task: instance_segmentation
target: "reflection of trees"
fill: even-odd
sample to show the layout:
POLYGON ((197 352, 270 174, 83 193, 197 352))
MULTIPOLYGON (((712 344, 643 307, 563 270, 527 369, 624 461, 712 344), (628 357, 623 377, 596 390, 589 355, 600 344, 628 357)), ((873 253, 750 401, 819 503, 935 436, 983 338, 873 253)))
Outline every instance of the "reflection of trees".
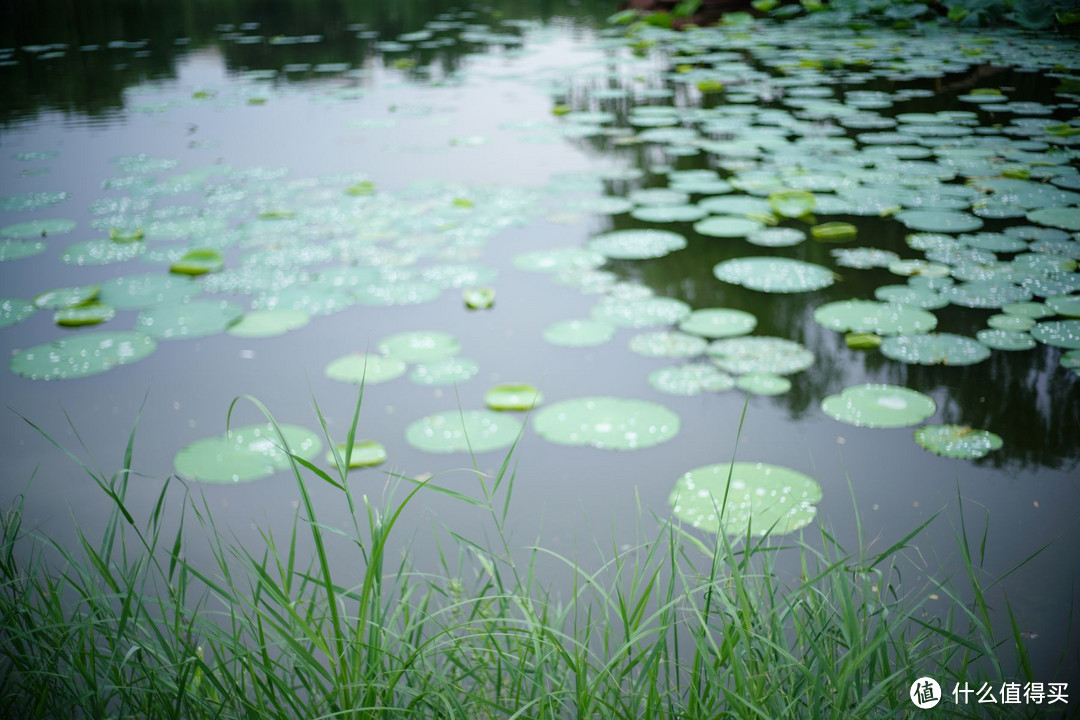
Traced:
MULTIPOLYGON (((359 68, 375 54, 371 38, 357 38, 358 25, 378 31, 380 39, 393 39, 399 34, 416 31, 440 14, 458 9, 461 5, 450 0, 396 0, 392 2, 347 2, 343 0, 285 0, 269 4, 252 0, 178 0, 166 3, 145 3, 138 0, 82 0, 77 3, 45 0, 7 3, 0 9, 0 47, 15 48, 15 65, 0 67, 0 75, 5 91, 0 98, 0 125, 31 121, 42 111, 53 110, 96 117, 123 109, 122 90, 145 81, 175 78, 175 62, 187 52, 211 45, 220 47, 228 69, 279 69, 288 64, 346 63, 359 68), (64 56, 41 60, 21 48, 29 45, 67 45, 64 56), (322 35, 321 42, 272 46, 268 40, 277 35, 322 35), (236 33, 263 36, 262 43, 240 44, 222 36, 222 25, 234 24, 236 33), (111 41, 145 42, 145 47, 107 48, 111 41), (258 28, 246 32, 239 27, 245 23, 259 23, 258 28), (93 51, 79 50, 88 44, 101 46, 93 51)), ((611 9, 601 0, 543 0, 494 0, 467 22, 494 26, 502 18, 547 19, 555 15, 582 19, 607 16, 611 9)), ((457 69, 463 56, 488 49, 475 43, 460 42, 438 48, 416 49, 393 57, 408 57, 422 67, 435 66, 443 75, 457 69)), ((285 79, 301 81, 311 76, 299 73, 285 79)), ((513 27, 499 27, 499 32, 517 33, 513 27)))

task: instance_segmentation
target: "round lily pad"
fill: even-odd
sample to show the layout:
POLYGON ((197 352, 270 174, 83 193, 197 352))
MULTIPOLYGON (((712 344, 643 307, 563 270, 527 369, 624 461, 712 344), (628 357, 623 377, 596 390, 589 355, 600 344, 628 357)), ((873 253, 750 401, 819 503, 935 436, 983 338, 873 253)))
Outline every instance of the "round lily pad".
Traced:
POLYGON ((811 263, 787 258, 755 257, 745 257, 728 260, 717 264, 713 270, 715 276, 721 280, 763 292, 778 293, 806 292, 821 289, 832 285, 834 281, 834 274, 825 267, 811 263))
POLYGON ((310 314, 301 311, 288 309, 274 309, 272 310, 255 310, 247 313, 235 324, 230 327, 227 332, 231 335, 249 338, 256 338, 276 336, 307 325, 310 320, 310 314))
POLYGON ((414 363, 425 362, 451 356, 460 352, 460 344, 454 336, 448 333, 437 331, 411 331, 393 335, 382 340, 378 346, 378 351, 388 357, 397 359, 405 363, 414 363))
POLYGON ((495 291, 493 288, 485 287, 483 288, 467 288, 462 291, 463 299, 467 308, 472 310, 487 309, 493 306, 495 299, 495 291))
POLYGON ((647 379, 650 385, 662 392, 676 395, 691 396, 706 392, 721 392, 732 389, 735 382, 731 376, 719 370, 715 365, 708 363, 694 363, 684 365, 665 367, 650 373, 647 379))
POLYGON ((754 372, 741 375, 736 381, 736 386, 740 389, 751 394, 772 396, 788 392, 792 388, 792 383, 788 378, 771 373, 754 372))
POLYGON ((882 250, 875 248, 863 247, 861 248, 842 248, 834 249, 831 253, 836 260, 837 266, 861 269, 866 269, 878 267, 886 267, 900 259, 898 255, 892 251, 882 250))
POLYGON ((672 252, 686 247, 686 239, 680 234, 662 230, 643 229, 639 230, 624 230, 605 233, 594 238, 588 243, 588 248, 609 258, 620 259, 645 259, 662 257, 672 252))
POLYGON ((51 290, 41 293, 34 298, 34 303, 38 308, 57 310, 75 307, 89 303, 98 297, 100 289, 98 285, 93 285, 76 286, 51 290))
POLYGON ((960 283, 942 290, 940 294, 954 304, 974 308, 999 308, 1004 305, 1031 300, 1032 293, 1024 287, 1003 281, 988 280, 986 281, 972 281, 960 283))
POLYGON ((410 424, 406 430, 406 438, 409 443, 420 450, 437 453, 472 452, 480 453, 506 448, 512 445, 519 436, 523 426, 520 420, 509 415, 488 410, 457 411, 453 410, 424 417, 410 424))
POLYGON ((914 439, 922 447, 932 453, 946 457, 964 459, 977 459, 985 456, 990 452, 1001 448, 1003 444, 1001 437, 991 432, 958 425, 928 425, 914 431, 914 439))
POLYGON ((871 350, 879 348, 884 340, 881 336, 874 333, 866 333, 850 332, 845 335, 845 343, 847 347, 857 350, 871 350))
POLYGON ((219 271, 224 267, 224 258, 219 251, 211 248, 197 248, 188 251, 181 258, 170 265, 170 272, 183 275, 196 276, 219 271))
POLYGON ((585 319, 574 319, 555 323, 544 330, 543 337, 549 343, 560 346, 573 347, 588 347, 600 345, 610 340, 616 332, 616 328, 609 323, 585 319))
POLYGON ((543 401, 543 396, 535 386, 525 383, 496 385, 485 394, 485 403, 488 408, 498 411, 522 411, 531 409, 540 405, 543 401))
POLYGON ((826 242, 841 242, 853 239, 857 236, 858 227, 850 223, 840 222, 828 222, 816 225, 811 228, 811 234, 815 240, 826 242))
POLYGON ((610 397, 586 397, 556 403, 538 412, 534 419, 534 427, 541 436, 555 443, 576 446, 590 446, 603 449, 624 450, 647 448, 670 440, 680 429, 679 416, 661 405, 645 401, 610 397))
POLYGON ((767 197, 770 206, 777 215, 788 218, 799 218, 809 213, 814 207, 816 200, 814 194, 805 190, 783 190, 770 193, 767 197))
POLYGON ((815 321, 827 328, 841 332, 875 333, 882 336, 931 332, 937 326, 937 318, 927 311, 908 305, 858 300, 849 300, 828 303, 817 308, 813 315, 815 321))
POLYGON ((48 247, 45 243, 34 240, 12 239, 0 239, 0 262, 22 259, 36 255, 44 251, 48 247))
POLYGON ((31 316, 36 310, 36 306, 33 302, 17 298, 0 298, 0 328, 6 327, 15 324, 24 320, 31 316))
POLYGON ((99 297, 101 301, 120 309, 145 309, 159 304, 174 303, 182 303, 199 293, 199 285, 187 277, 148 273, 139 275, 122 276, 101 283, 99 297))
POLYGON ((1029 350, 1036 346, 1036 341, 1029 333, 1020 331, 996 329, 985 329, 976 332, 976 339, 981 343, 992 349, 1011 351, 1029 350))
POLYGON ((816 513, 815 503, 822 499, 822 488, 813 478, 789 468, 763 463, 738 462, 711 465, 693 469, 679 478, 669 498, 674 514, 694 527, 709 532, 723 532, 736 536, 790 533, 812 523, 816 513))
POLYGON ((1044 303, 1034 302, 1020 302, 1018 303, 1012 303, 1002 306, 1002 312, 1010 315, 1026 317, 1036 320, 1051 316, 1053 314, 1044 303))
POLYGON ((95 325, 109 321, 115 317, 116 311, 112 306, 100 303, 94 302, 74 307, 70 307, 59 310, 54 314, 54 322, 58 325, 66 327, 77 327, 95 325))
POLYGON ((1039 341, 1049 345, 1070 349, 1080 349, 1080 320, 1053 320, 1040 323, 1030 331, 1032 336, 1039 341))
POLYGON ((658 331, 638 334, 631 338, 629 345, 631 351, 644 356, 653 357, 688 358, 703 354, 707 346, 707 340, 697 336, 675 331, 658 331))
POLYGON ((742 375, 748 373, 770 373, 780 375, 792 374, 806 369, 814 362, 814 354, 799 343, 782 338, 756 336, 732 338, 715 341, 708 347, 708 353, 720 368, 735 375, 742 375))
POLYGON ((890 303, 898 303, 928 309, 939 309, 948 306, 950 301, 939 293, 928 288, 905 285, 887 285, 876 288, 874 295, 878 300, 890 303))
POLYGON ((1034 318, 1022 315, 1006 314, 994 315, 987 319, 987 323, 989 327, 994 329, 1026 332, 1032 328, 1036 322, 1034 318))
POLYGON ((709 213, 704 209, 694 204, 684 204, 682 205, 651 205, 636 207, 631 212, 631 216, 639 221, 654 223, 689 222, 695 222, 705 217, 709 213))
POLYGON ((938 210, 906 210, 896 214, 894 217, 910 229, 933 232, 953 232, 957 233, 975 231, 983 226, 983 220, 971 214, 956 211, 938 210))
POLYGON ((516 256, 513 260, 514 266, 520 269, 529 271, 550 272, 570 268, 596 268, 605 263, 606 257, 597 251, 573 247, 531 252, 516 256))
POLYGON ((1073 231, 1080 230, 1080 208, 1070 207, 1049 207, 1033 210, 1027 213, 1027 219, 1042 225, 1073 231))
POLYGON ((65 234, 74 230, 77 225, 76 221, 64 219, 50 219, 46 220, 37 220, 19 223, 0 228, 0 237, 14 239, 27 239, 65 234))
POLYGON ((479 373, 479 366, 474 361, 457 356, 453 356, 429 361, 417 364, 410 375, 410 379, 417 384, 434 386, 449 385, 465 382, 479 373))
POLYGON ((399 358, 390 358, 379 355, 360 353, 352 353, 336 359, 326 366, 325 373, 330 379, 352 383, 376 384, 392 380, 404 374, 407 364, 399 358))
MULTIPOLYGON (((273 426, 269 424, 258 424, 231 429, 227 435, 200 439, 180 450, 174 458, 174 466, 178 474, 197 481, 216 483, 232 483, 245 482, 269 476, 290 466, 290 461, 273 426)), ((279 423, 279 428, 291 453, 308 460, 313 459, 321 448, 321 440, 307 428, 279 423)))
POLYGON ((137 329, 157 339, 176 339, 200 337, 224 331, 240 320, 243 314, 243 308, 234 303, 222 300, 197 299, 184 303, 158 305, 142 311, 137 317, 135 324, 137 329))
MULTIPOLYGON (((348 461, 348 469, 355 469, 376 466, 386 461, 388 455, 384 445, 374 440, 355 440, 348 461)), ((345 461, 346 447, 345 443, 338 443, 336 448, 343 461, 345 461)), ((332 465, 336 463, 334 454, 331 450, 326 456, 326 462, 332 465)))
POLYGON ((74 244, 68 247, 61 256, 61 261, 67 264, 81 266, 91 266, 112 264, 127 261, 139 256, 145 251, 145 247, 142 243, 120 244, 108 239, 96 239, 74 244))
POLYGON ((728 238, 745 237, 762 229, 763 225, 760 221, 734 216, 712 216, 696 222, 693 227, 696 232, 709 237, 728 238))
POLYGON ((913 390, 899 386, 884 384, 864 384, 846 388, 841 393, 826 397, 821 404, 823 411, 835 419, 855 426, 873 428, 892 428, 918 424, 935 413, 936 405, 932 398, 913 390))
POLYGON ((926 365, 968 365, 980 362, 989 357, 990 350, 972 338, 948 333, 936 333, 924 335, 905 335, 889 338, 883 342, 881 349, 882 353, 892 359, 907 363, 926 365))
POLYGON ((693 311, 679 326, 680 330, 711 339, 746 335, 753 331, 757 324, 757 319, 753 314, 740 310, 724 308, 708 308, 693 311))
POLYGON ((782 227, 763 227, 746 235, 747 242, 762 247, 788 247, 798 245, 806 240, 806 233, 796 228, 782 227))
POLYGON ((1045 298, 1045 305, 1056 314, 1072 318, 1080 317, 1080 295, 1060 295, 1045 298))
POLYGON ((10 367, 15 374, 33 379, 42 379, 46 380, 78 378, 105 372, 117 366, 133 363, 144 358, 154 351, 156 344, 153 339, 139 332, 123 331, 116 332, 100 331, 80 334, 25 349, 12 357, 10 367))
POLYGON ((599 303, 592 308, 591 314, 594 320, 617 326, 639 328, 676 324, 687 317, 692 312, 686 303, 672 298, 660 297, 649 297, 636 299, 608 299, 599 303))
POLYGON ((307 285, 294 285, 261 295, 252 302, 252 307, 258 310, 286 310, 302 312, 309 315, 321 315, 333 313, 352 305, 351 297, 346 291, 307 285))

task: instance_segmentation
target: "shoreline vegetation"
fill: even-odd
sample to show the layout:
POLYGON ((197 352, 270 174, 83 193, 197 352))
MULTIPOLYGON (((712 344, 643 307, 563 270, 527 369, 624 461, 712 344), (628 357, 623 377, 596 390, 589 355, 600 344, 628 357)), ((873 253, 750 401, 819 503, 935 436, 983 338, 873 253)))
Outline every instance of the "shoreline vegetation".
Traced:
MULTIPOLYGON (((335 467, 326 471, 290 452, 279 430, 301 498, 287 538, 262 530, 263 546, 241 547, 216 526, 209 506, 185 488, 179 520, 165 517, 179 487, 167 480, 149 517, 136 517, 126 505, 138 419, 130 434, 121 470, 111 477, 97 473, 28 420, 35 429, 74 459, 113 503, 100 539, 79 534, 79 547, 66 548, 22 525, 22 499, 4 511, 0 528, 0 712, 5 717, 40 718, 890 718, 915 716, 907 690, 918 676, 937 678, 948 717, 1027 717, 1032 707, 951 703, 952 685, 1035 681, 1016 622, 1009 636, 995 637, 986 593, 1004 577, 989 582, 980 571, 981 552, 962 523, 957 540, 964 567, 962 589, 951 582, 901 583, 900 564, 932 517, 880 553, 844 549, 823 526, 813 542, 800 539, 704 537, 668 520, 634 547, 616 550, 601 566, 586 568, 540 547, 513 548, 504 527, 516 477, 513 447, 493 477, 477 472, 478 498, 439 486, 437 481, 388 476, 406 495, 381 509, 352 490, 347 471, 360 412, 361 392, 342 454, 335 449, 335 467), (452 545, 439 545, 440 571, 421 573, 387 555, 388 541, 403 510, 422 491, 447 494, 486 513, 497 530, 495 541, 483 542, 452 532, 452 545), (324 526, 307 487, 326 482, 339 491, 354 523, 348 529, 324 526), (339 536, 354 546, 360 582, 347 586, 328 560, 327 543, 339 536), (555 556, 573 577, 572 591, 552 592, 538 576, 534 563, 543 555, 555 556), (190 542, 207 538, 216 567, 196 567, 184 557, 190 542), (798 558, 799 578, 783 581, 776 560, 798 558), (939 593, 950 609, 932 616, 922 606, 929 593, 939 593)), ((248 397, 274 426, 273 416, 259 401, 248 397)))

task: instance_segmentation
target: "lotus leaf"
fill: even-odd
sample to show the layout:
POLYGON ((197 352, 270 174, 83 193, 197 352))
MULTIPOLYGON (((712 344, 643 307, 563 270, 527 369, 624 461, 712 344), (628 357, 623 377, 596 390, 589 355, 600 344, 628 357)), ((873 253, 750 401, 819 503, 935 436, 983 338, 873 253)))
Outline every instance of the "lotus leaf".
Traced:
POLYGON ((821 403, 822 411, 837 420, 860 427, 877 428, 893 428, 918 424, 936 412, 936 404, 933 399, 921 393, 900 386, 868 383, 845 388, 840 394, 827 396, 821 403))
POLYGON ((337 381, 369 385, 390 381, 404 374, 406 367, 406 363, 400 359, 378 355, 361 353, 352 353, 336 359, 328 364, 325 369, 326 376, 337 381))
POLYGON ((82 305, 60 309, 54 315, 54 322, 58 325, 66 327, 77 327, 95 325, 111 320, 115 317, 116 311, 112 306, 95 302, 82 305))
POLYGON ((247 313, 235 324, 226 331, 231 335, 248 338, 256 338, 276 336, 307 325, 310 320, 310 314, 298 310, 286 309, 274 309, 270 310, 255 310, 247 313))
POLYGON ((0 238, 22 240, 63 234, 73 231, 77 225, 75 221, 63 219, 50 219, 48 220, 37 220, 19 223, 0 228, 0 238))
POLYGON ((637 207, 631 213, 631 217, 644 222, 661 223, 678 222, 693 222, 698 221, 708 215, 707 211, 695 205, 685 204, 683 205, 653 205, 637 207))
POLYGON ((114 332, 102 331, 84 333, 28 348, 14 355, 11 360, 11 369, 15 374, 33 379, 42 379, 46 380, 78 378, 105 372, 117 366, 133 363, 144 358, 154 351, 156 344, 153 339, 139 332, 114 332))
POLYGON ((1080 295, 1061 295, 1046 297, 1045 305, 1056 314, 1072 318, 1080 317, 1080 295))
POLYGON ((137 329, 156 339, 178 339, 199 337, 224 331, 240 320, 243 314, 243 309, 234 303, 222 300, 197 299, 184 303, 157 305, 142 311, 137 317, 135 323, 137 329))
POLYGON ((144 253, 146 249, 142 244, 119 245, 109 240, 97 239, 74 244, 68 247, 61 256, 61 261, 66 264, 82 266, 103 265, 128 261, 144 253))
POLYGON ((983 226, 983 221, 977 217, 963 212, 940 210, 906 210, 896 214, 895 218, 911 229, 934 232, 968 232, 976 230, 983 226))
POLYGON ((139 275, 122 276, 103 282, 100 287, 99 300, 122 310, 149 308, 159 304, 169 304, 184 303, 199 292, 199 285, 188 277, 148 273, 139 275))
POLYGON ((41 293, 34 298, 34 303, 38 308, 56 310, 75 307, 90 303, 98 297, 100 290, 99 286, 95 284, 55 289, 41 293))
POLYGON ((47 246, 44 242, 18 239, 0 239, 0 262, 22 259, 36 255, 44 251, 47 246))
POLYGON ((641 328, 675 324, 686 318, 692 312, 687 304, 679 300, 661 297, 649 297, 637 299, 607 299, 592 307, 591 315, 595 321, 623 327, 641 328))
POLYGON ((979 342, 992 349, 1011 351, 1029 350, 1036 346, 1036 341, 1029 333, 1020 331, 996 329, 985 329, 977 332, 976 337, 979 342))
POLYGON ((936 333, 925 335, 905 335, 889 338, 883 342, 881 349, 883 354, 892 359, 907 363, 926 365, 968 365, 980 362, 989 357, 990 350, 972 338, 948 333, 936 333))
POLYGON ((210 248, 197 248, 188 251, 178 260, 170 265, 170 272, 183 275, 196 276, 219 271, 224 267, 224 259, 220 251, 210 248))
POLYGON ((1080 349, 1080 320, 1054 320, 1040 323, 1031 330, 1031 334, 1035 339, 1048 345, 1070 349, 1080 349))
POLYGON ((467 381, 479 373, 479 367, 474 361, 464 358, 454 356, 417 364, 410 375, 410 379, 418 384, 435 386, 456 384, 467 381))
MULTIPOLYGON (((216 483, 239 483, 267 477, 290 466, 290 460, 273 425, 259 424, 231 429, 227 435, 198 440, 179 451, 174 458, 174 467, 179 474, 196 481, 216 483)), ((286 445, 291 453, 306 460, 312 460, 322 447, 317 436, 306 428, 279 423, 278 428, 284 437, 286 445)))
POLYGON ((708 354, 721 369, 736 375, 758 372, 786 375, 802 371, 814 363, 814 354, 797 342, 781 338, 753 336, 732 338, 715 341, 708 346, 708 354))
POLYGON ((538 412, 534 419, 534 427, 542 437, 559 444, 617 450, 642 449, 668 441, 678 433, 681 422, 676 414, 659 404, 637 400, 608 397, 587 397, 555 403, 538 412))
POLYGON ((662 257, 672 252, 686 247, 686 240, 683 236, 673 232, 650 229, 626 230, 610 232, 593 238, 589 243, 588 248, 609 258, 620 259, 645 259, 662 257))
POLYGON ((1003 442, 1000 436, 985 430, 979 430, 959 425, 929 425, 917 429, 914 433, 914 439, 922 447, 930 452, 944 457, 964 459, 978 459, 1002 447, 1003 442))
POLYGON ((1027 317, 1036 320, 1054 315, 1044 303, 1034 302, 1022 302, 1020 303, 1012 303, 1002 306, 1002 311, 1007 314, 1017 316, 1027 317))
POLYGON ((687 318, 680 323, 679 330, 712 339, 745 335, 753 331, 757 324, 757 318, 750 313, 739 310, 724 308, 707 308, 693 311, 687 318))
POLYGON ((715 266, 713 270, 715 276, 721 280, 763 292, 782 293, 805 292, 821 289, 832 285, 835 279, 833 273, 823 266, 794 259, 762 257, 743 257, 725 261, 715 266))
POLYGON ((775 535, 793 532, 812 523, 816 513, 815 504, 823 498, 820 485, 807 475, 785 467, 763 463, 737 462, 703 466, 690 471, 679 478, 669 498, 675 515, 700 530, 742 537, 748 535, 775 535))
POLYGON ((791 381, 785 377, 767 372, 753 372, 740 376, 736 381, 736 386, 740 389, 751 394, 772 396, 788 392, 792 385, 791 381))
POLYGON ((399 360, 405 363, 414 363, 431 361, 455 355, 461 350, 460 345, 456 338, 448 333, 436 331, 411 331, 396 334, 386 338, 378 344, 378 350, 385 356, 399 360))
POLYGON ((833 242, 841 242, 850 240, 856 237, 857 233, 857 227, 853 224, 842 222, 829 222, 812 226, 811 233, 815 240, 833 242))
POLYGON ((873 248, 852 248, 850 249, 835 249, 830 252, 839 266, 861 269, 867 269, 877 267, 886 267, 900 259, 895 252, 873 248))
POLYGON ((753 245, 764 247, 787 247, 800 244, 806 240, 806 234, 802 231, 795 228, 783 227, 760 228, 746 235, 746 240, 753 245))
POLYGON ((936 328, 937 320, 933 314, 909 305, 884 303, 872 301, 849 300, 828 303, 816 309, 813 316, 816 322, 827 328, 841 332, 875 333, 882 336, 931 332, 936 328))
POLYGON ((1027 219, 1042 225, 1073 231, 1080 231, 1080 208, 1070 207, 1047 207, 1033 210, 1027 213, 1027 219))
POLYGON ((703 354, 707 346, 706 340, 697 336, 675 331, 657 331, 638 334, 631 338, 629 345, 631 351, 644 356, 653 357, 688 358, 703 354))
POLYGON ((496 385, 485 394, 485 403, 489 409, 499 411, 520 411, 529 410, 542 404, 543 396, 535 386, 525 383, 496 385))
POLYGON ((604 255, 596 251, 573 247, 531 252, 516 256, 513 260, 513 264, 520 269, 529 271, 550 272, 570 268, 595 268, 603 265, 606 260, 604 255))
POLYGON ((664 367, 651 373, 647 378, 650 385, 662 392, 676 395, 691 396, 706 392, 722 392, 734 388, 735 381, 731 376, 720 371, 715 365, 708 363, 694 363, 684 365, 664 367))
POLYGON ((570 347, 588 347, 600 345, 610 340, 616 332, 616 328, 609 323, 583 319, 576 319, 558 322, 546 328, 543 334, 544 339, 550 343, 556 345, 570 347))
MULTIPOLYGON (((347 461, 347 469, 356 469, 376 466, 386 461, 388 455, 384 446, 376 440, 355 440, 347 461)), ((342 461, 346 463, 346 444, 340 443, 335 446, 342 461)), ((337 461, 332 450, 326 454, 326 462, 334 466, 337 461)))
POLYGON ((763 226, 760 221, 736 216, 712 216, 695 223, 693 227, 696 232, 702 235, 712 237, 727 238, 744 237, 761 230, 763 226))
POLYGON ((890 285, 878 287, 875 291, 875 296, 878 300, 890 303, 899 303, 929 310, 943 308, 949 305, 949 300, 938 292, 925 288, 915 287, 907 285, 890 285))
POLYGON ((24 320, 32 315, 37 309, 35 304, 29 301, 17 298, 0 298, 0 328, 8 327, 24 320))
POLYGON ((879 348, 883 342, 883 338, 879 335, 872 333, 859 333, 853 332, 845 334, 845 343, 848 348, 859 350, 870 350, 879 348))
POLYGON ((805 190, 784 190, 770 193, 767 198, 769 205, 777 215, 788 218, 799 218, 809 213, 814 207, 816 200, 814 194, 805 190))
POLYGON ((1027 316, 1011 314, 1000 314, 994 315, 987 319, 988 326, 994 329, 1026 332, 1035 326, 1035 319, 1027 316))
POLYGON ((507 414, 486 410, 453 410, 424 417, 410 424, 406 430, 406 438, 409 443, 420 450, 436 453, 470 452, 479 453, 507 448, 513 444, 520 435, 523 427, 522 422, 507 414))

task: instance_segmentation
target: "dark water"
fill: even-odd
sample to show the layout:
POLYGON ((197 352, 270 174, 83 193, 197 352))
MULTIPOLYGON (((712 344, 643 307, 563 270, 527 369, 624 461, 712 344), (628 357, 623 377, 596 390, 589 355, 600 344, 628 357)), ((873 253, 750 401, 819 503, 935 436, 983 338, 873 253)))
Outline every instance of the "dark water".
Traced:
MULTIPOLYGON (((628 353, 629 329, 595 349, 558 348, 540 341, 542 330, 556 321, 587 316, 597 298, 510 264, 522 252, 583 244, 600 231, 651 226, 628 217, 572 212, 569 194, 545 192, 542 211, 526 212, 481 244, 474 260, 498 268, 496 307, 489 312, 467 312, 453 289, 431 303, 392 307, 351 306, 282 337, 248 340, 222 335, 162 343, 149 359, 98 376, 46 383, 4 373, 0 451, 6 459, 1 499, 7 503, 28 486, 28 522, 65 539, 75 522, 92 526, 107 509, 106 499, 75 465, 21 419, 21 414, 106 473, 116 470, 140 405, 132 507, 148 509, 172 469, 172 455, 190 442, 222 431, 231 398, 249 393, 264 402, 280 421, 317 428, 312 398, 339 436, 351 418, 355 390, 323 376, 326 363, 402 330, 437 329, 453 333, 481 373, 457 389, 421 387, 404 378, 366 388, 360 434, 386 444, 391 472, 414 476, 430 472, 455 490, 480 493, 468 456, 422 454, 403 441, 406 425, 430 412, 482 406, 485 389, 499 381, 524 380, 542 387, 548 402, 588 395, 613 395, 658 401, 680 415, 683 431, 668 444, 625 454, 556 446, 527 431, 521 441, 510 525, 516 544, 541 543, 587 564, 595 543, 608 548, 631 542, 641 517, 668 516, 667 498, 677 477, 691 468, 736 458, 776 463, 813 475, 824 489, 817 516, 850 548, 856 545, 856 511, 870 550, 882 550, 935 513, 941 513, 905 556, 903 586, 915 593, 925 575, 958 576, 961 512, 976 546, 988 525, 982 577, 997 611, 1010 601, 1036 667, 1036 681, 1076 677, 1075 630, 1080 504, 1080 382, 1057 366, 1062 350, 1042 345, 1019 353, 994 352, 986 362, 967 367, 914 366, 846 348, 842 336, 813 323, 812 310, 830 299, 872 298, 875 287, 904 281, 887 271, 836 268, 827 243, 770 249, 697 236, 688 222, 664 227, 688 235, 689 248, 653 261, 610 261, 603 269, 699 308, 724 306, 754 312, 758 334, 797 340, 814 352, 817 361, 780 397, 749 397, 737 391, 686 398, 660 394, 645 379, 669 361, 628 353), (928 393, 939 406, 931 421, 992 429, 1006 440, 1002 449, 977 462, 939 458, 915 446, 910 429, 865 429, 837 423, 819 410, 822 397, 866 381, 890 382, 928 393), (839 270, 843 281, 815 293, 767 295, 715 280, 713 265, 745 254, 796 257, 839 270)), ((3 297, 31 298, 44 290, 156 269, 144 261, 80 268, 58 260, 66 245, 102 235, 91 227, 90 203, 124 193, 103 188, 104 179, 122 176, 113 159, 143 153, 180 162, 162 176, 203 168, 285 170, 280 183, 360 173, 388 193, 406 193, 417 181, 457 182, 464 192, 537 191, 566 174, 623 166, 645 170, 640 181, 581 181, 612 194, 665 185, 659 161, 684 169, 714 166, 706 155, 663 159, 650 146, 623 146, 610 137, 525 139, 521 127, 548 134, 553 102, 614 111, 621 125, 630 107, 626 100, 588 101, 589 91, 609 81, 610 55, 594 46, 610 7, 605 3, 498 3, 444 20, 487 26, 511 38, 477 37, 400 53, 380 51, 375 43, 419 30, 454 6, 437 2, 377 3, 173 3, 151 8, 141 3, 103 2, 64 6, 12 3, 0 23, 0 80, 0 195, 63 190, 71 199, 35 212, 0 212, 0 226, 50 216, 79 221, 72 234, 49 239, 42 255, 0 264, 3 297), (260 106, 244 102, 254 87, 270 99, 260 106), (261 69, 277 73, 260 85, 251 79, 261 69)), ((249 485, 194 487, 242 543, 258 543, 257 526, 283 533, 295 516, 295 480, 281 474, 249 485)), ((420 496, 401 521, 421 567, 431 558, 430 528, 490 528, 481 513, 439 496, 420 496)), ((943 80, 881 81, 858 89, 926 88, 939 94, 898 104, 896 112, 930 112, 954 106, 964 75, 943 80)), ((45 311, 0 332, 2 356, 61 335, 45 311)), ((859 225, 860 244, 906 253, 904 227, 891 219, 839 216, 859 225)), ((984 69, 981 83, 1014 87, 1016 99, 1043 99, 1054 82, 1033 73, 984 69)), ((936 312, 940 330, 973 335, 993 312, 952 306, 936 312)), ((323 523, 347 525, 333 489, 311 485, 323 523)), ((387 493, 384 474, 369 470, 352 474, 354 485, 376 500, 387 493)), ((160 201, 199 208, 209 201, 196 191, 160 201)), ((495 472, 503 454, 480 454, 479 471, 495 472)), ((540 568, 558 581, 569 571, 553 560, 540 568)), ((132 328, 135 312, 121 311, 110 326, 132 328)), ((240 403, 240 422, 260 420, 253 405, 240 403)), ((983 230, 996 230, 1016 221, 989 221, 983 230)))

